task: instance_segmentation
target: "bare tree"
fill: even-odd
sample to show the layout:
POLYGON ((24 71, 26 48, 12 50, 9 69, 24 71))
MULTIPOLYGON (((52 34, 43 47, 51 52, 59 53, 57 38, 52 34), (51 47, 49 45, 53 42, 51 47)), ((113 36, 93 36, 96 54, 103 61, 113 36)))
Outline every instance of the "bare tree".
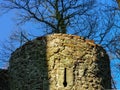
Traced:
POLYGON ((39 23, 43 25, 47 25, 51 30, 48 32, 51 33, 67 33, 69 27, 73 26, 73 24, 77 21, 75 20, 73 21, 74 18, 81 18, 79 17, 83 15, 87 15, 87 12, 91 10, 94 6, 95 4, 95 0, 66 0, 68 1, 64 0, 5 0, 5 2, 1 3, 2 10, 6 12, 7 11, 14 9, 20 10, 23 13, 20 13, 19 18, 20 23, 24 23, 30 20, 34 20, 39 23))

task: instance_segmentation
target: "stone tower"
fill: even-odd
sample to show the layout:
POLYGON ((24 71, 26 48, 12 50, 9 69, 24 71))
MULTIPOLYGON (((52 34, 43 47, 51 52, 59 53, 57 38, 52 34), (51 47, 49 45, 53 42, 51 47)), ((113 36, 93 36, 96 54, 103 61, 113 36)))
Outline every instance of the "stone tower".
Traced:
POLYGON ((26 43, 15 51, 12 55, 10 61, 9 71, 10 75, 10 89, 13 90, 99 90, 110 89, 111 87, 110 62, 108 56, 105 51, 102 47, 96 44, 91 40, 87 40, 82 37, 77 36, 73 35, 63 34, 54 34, 43 37, 36 38, 36 39, 26 43))

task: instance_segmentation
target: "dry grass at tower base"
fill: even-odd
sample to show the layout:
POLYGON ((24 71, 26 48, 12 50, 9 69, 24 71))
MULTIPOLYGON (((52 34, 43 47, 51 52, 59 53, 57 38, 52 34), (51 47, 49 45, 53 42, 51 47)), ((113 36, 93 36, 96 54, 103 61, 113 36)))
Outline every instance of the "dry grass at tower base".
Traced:
POLYGON ((63 34, 52 34, 44 37, 40 37, 35 39, 30 42, 28 42, 21 47, 16 50, 12 55, 10 61, 10 65, 9 69, 10 75, 10 82, 11 82, 10 86, 11 90, 99 90, 110 89, 111 87, 110 63, 108 56, 105 51, 102 47, 96 44, 95 45, 93 40, 86 40, 82 37, 77 36, 73 35, 63 34))

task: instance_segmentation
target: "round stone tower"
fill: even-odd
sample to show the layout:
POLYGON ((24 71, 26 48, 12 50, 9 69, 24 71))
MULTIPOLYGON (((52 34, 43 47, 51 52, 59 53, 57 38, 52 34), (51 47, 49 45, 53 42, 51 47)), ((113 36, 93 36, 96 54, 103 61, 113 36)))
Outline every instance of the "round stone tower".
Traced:
POLYGON ((43 37, 39 37, 31 41, 26 43, 15 51, 11 56, 9 69, 10 77, 10 89, 13 90, 99 90, 110 89, 111 87, 111 81, 110 66, 110 62, 105 50, 100 46, 96 44, 95 44, 93 40, 87 40, 82 37, 77 36, 73 35, 63 34, 53 34, 43 37))

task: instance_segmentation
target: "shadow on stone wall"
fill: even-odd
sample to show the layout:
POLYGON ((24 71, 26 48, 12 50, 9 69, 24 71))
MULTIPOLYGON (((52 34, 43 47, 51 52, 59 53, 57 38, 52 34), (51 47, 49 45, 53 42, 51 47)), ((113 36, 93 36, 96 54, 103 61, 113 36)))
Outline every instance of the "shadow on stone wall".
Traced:
POLYGON ((0 90, 9 90, 9 79, 8 70, 4 69, 0 69, 0 90))
POLYGON ((10 75, 10 89, 13 90, 49 90, 49 84, 48 75, 48 71, 46 57, 46 38, 44 37, 40 37, 32 41, 26 43, 15 51, 12 55, 10 59, 9 73, 10 75))

